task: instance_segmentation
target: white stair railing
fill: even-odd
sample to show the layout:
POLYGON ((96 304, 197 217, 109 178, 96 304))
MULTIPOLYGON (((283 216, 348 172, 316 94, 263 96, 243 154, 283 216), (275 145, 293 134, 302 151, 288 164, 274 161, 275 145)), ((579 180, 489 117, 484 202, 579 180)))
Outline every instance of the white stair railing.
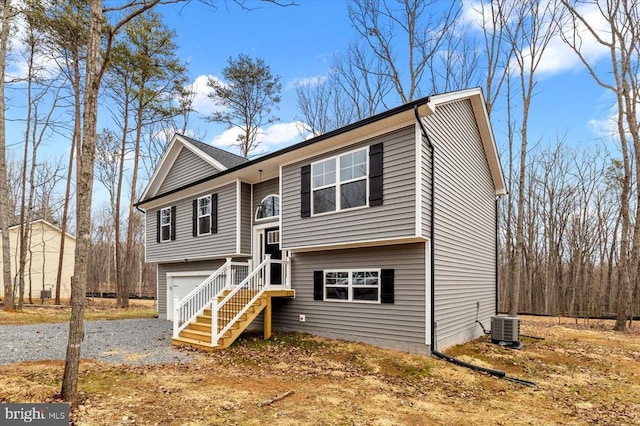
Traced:
POLYGON ((195 288, 184 298, 174 303, 173 328, 173 338, 178 337, 180 332, 192 321, 199 315, 201 315, 207 307, 219 297, 225 289, 229 289, 243 281, 250 271, 250 261, 246 262, 232 262, 231 258, 227 258, 226 262, 216 271, 195 288))
POLYGON ((271 255, 265 255, 264 261, 259 265, 220 302, 216 299, 212 305, 212 346, 217 346, 219 340, 231 327, 253 304, 264 292, 269 287, 270 279, 270 271, 271 255))

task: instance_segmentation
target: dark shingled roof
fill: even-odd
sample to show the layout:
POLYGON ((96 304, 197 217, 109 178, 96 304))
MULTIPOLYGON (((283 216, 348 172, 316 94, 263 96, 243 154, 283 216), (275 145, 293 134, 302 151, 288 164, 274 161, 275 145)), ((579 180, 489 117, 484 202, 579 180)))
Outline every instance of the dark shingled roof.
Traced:
POLYGON ((245 158, 224 150, 204 143, 184 135, 180 133, 180 136, 208 155, 222 164, 229 169, 248 162, 249 160, 245 158))

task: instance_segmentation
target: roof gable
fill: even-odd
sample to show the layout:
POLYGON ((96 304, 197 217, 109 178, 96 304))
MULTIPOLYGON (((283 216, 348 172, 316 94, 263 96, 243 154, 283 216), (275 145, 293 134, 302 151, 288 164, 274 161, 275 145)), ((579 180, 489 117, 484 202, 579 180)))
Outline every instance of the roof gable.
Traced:
MULTIPOLYGON (((474 117, 477 124, 496 194, 498 196, 506 194, 506 185, 498 152, 481 88, 472 88, 422 98, 337 129, 254 159, 242 162, 212 175, 204 176, 197 181, 172 190, 166 194, 150 191, 144 193, 137 205, 142 205, 159 199, 170 193, 184 193, 203 189, 213 180, 227 180, 240 179, 249 182, 262 175, 261 171, 277 170, 281 165, 349 144, 355 140, 364 137, 368 138, 375 134, 415 122, 417 116, 423 117, 437 113, 438 106, 467 99, 471 102, 474 117)), ((192 140, 192 148, 197 150, 198 142, 177 134, 176 137, 188 143, 192 140)))
POLYGON ((231 153, 180 134, 176 134, 160 160, 159 164, 142 194, 142 200, 168 192, 178 187, 190 184, 204 177, 211 176, 237 166, 248 160, 231 153))

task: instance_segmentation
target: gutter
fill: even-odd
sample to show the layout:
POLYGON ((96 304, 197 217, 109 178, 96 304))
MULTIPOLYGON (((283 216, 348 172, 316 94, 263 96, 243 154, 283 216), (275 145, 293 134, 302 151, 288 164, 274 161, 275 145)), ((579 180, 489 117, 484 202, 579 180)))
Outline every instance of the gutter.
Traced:
MULTIPOLYGON (((431 306, 431 354, 436 357, 457 365, 462 366, 477 371, 489 374, 496 377, 526 386, 536 386, 534 382, 508 376, 505 372, 484 367, 468 363, 459 359, 452 357, 437 351, 436 346, 436 332, 437 326, 435 320, 435 268, 434 243, 435 229, 434 230, 435 219, 435 148, 429 136, 426 128, 418 113, 417 105, 413 107, 415 115, 423 135, 426 139, 430 149, 430 153, 431 171, 430 176, 431 180, 430 197, 431 206, 430 229, 430 260, 431 298, 430 302, 431 306)), ((497 217, 498 199, 495 200, 496 225, 496 305, 495 307, 497 315, 498 298, 497 291, 498 279, 497 274, 498 262, 497 258, 498 250, 497 244, 498 240, 497 225, 498 221, 497 217)))
POLYGON ((429 101, 428 97, 411 102, 351 124, 298 143, 274 152, 256 158, 247 162, 206 177, 166 192, 135 203, 136 207, 141 204, 159 199, 197 185, 201 184, 242 169, 250 167, 283 154, 291 152, 353 130, 412 109, 416 109, 429 101))
MULTIPOLYGON (((435 336, 435 276, 435 245, 434 241, 435 237, 435 148, 431 140, 424 124, 418 113, 418 105, 414 105, 414 113, 423 135, 425 137, 430 149, 430 177, 431 181, 430 194, 430 208, 431 212, 430 219, 430 289, 431 297, 430 301, 431 329, 431 340, 430 344, 432 353, 435 349, 436 345, 435 336)), ((427 96, 427 103, 430 101, 427 96)))

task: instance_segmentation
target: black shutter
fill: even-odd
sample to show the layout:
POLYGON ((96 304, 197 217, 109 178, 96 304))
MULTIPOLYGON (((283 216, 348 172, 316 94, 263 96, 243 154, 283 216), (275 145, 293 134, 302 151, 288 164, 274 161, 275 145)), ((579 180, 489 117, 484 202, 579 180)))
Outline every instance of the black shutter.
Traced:
POLYGON ((214 234, 218 232, 218 194, 216 193, 211 195, 211 233, 214 234))
POLYGON ((170 221, 171 225, 170 237, 171 241, 176 239, 176 206, 172 206, 170 212, 171 210, 171 217, 170 221))
POLYGON ((311 165, 307 165, 301 168, 301 217, 310 217, 311 213, 311 165))
POLYGON ((381 269, 381 303, 394 303, 394 269, 381 269))
POLYGON ((323 300, 323 275, 324 275, 323 271, 314 271, 313 275, 314 279, 314 300, 323 300))
POLYGON ((370 162, 369 169, 369 205, 372 206, 383 205, 383 142, 370 146, 369 151, 369 158, 370 162))
POLYGON ((198 224, 197 226, 198 218, 198 200, 194 198, 193 202, 192 219, 192 234, 195 238, 198 234, 198 224))
POLYGON ((157 243, 160 243, 161 235, 161 210, 158 210, 157 213, 157 218, 156 235, 156 239, 157 243))

